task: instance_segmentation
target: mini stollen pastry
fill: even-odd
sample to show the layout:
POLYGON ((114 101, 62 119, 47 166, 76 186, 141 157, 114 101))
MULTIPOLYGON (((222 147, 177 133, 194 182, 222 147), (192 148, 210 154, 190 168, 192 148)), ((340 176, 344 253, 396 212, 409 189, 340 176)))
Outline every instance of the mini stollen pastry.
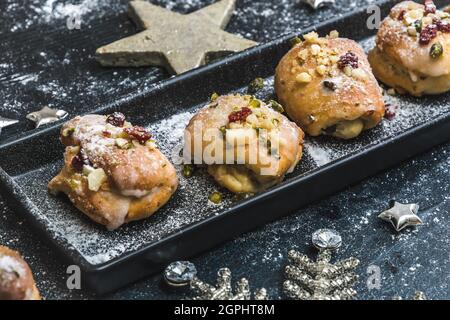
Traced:
POLYGON ((18 252, 12 250, 4 246, 0 245, 0 300, 41 300, 39 292, 37 288, 30 268, 18 252))
POLYGON ((190 121, 186 129, 184 153, 196 162, 206 164, 208 171, 220 185, 235 193, 253 193, 261 191, 282 181, 286 173, 291 172, 301 158, 302 152, 303 134, 302 130, 280 113, 269 107, 276 102, 267 104, 249 95, 245 96, 237 95, 213 96, 211 103, 200 110, 190 121), (203 157, 210 151, 212 156, 209 160, 203 157))
POLYGON ((292 119, 311 136, 328 135, 344 139, 350 139, 356 137, 364 130, 376 126, 381 120, 384 114, 384 104, 381 91, 368 63, 363 49, 355 42, 349 39, 339 38, 337 31, 333 31, 325 38, 320 38, 315 31, 304 35, 304 41, 294 46, 282 59, 276 69, 275 82, 276 93, 280 102, 285 108, 288 115, 292 119))
POLYGON ((109 230, 113 230, 128 222, 149 217, 168 201, 177 188, 178 181, 174 167, 168 160, 157 148, 149 133, 144 128, 132 125, 126 121, 123 114, 117 112, 108 116, 96 115, 88 115, 81 117, 77 117, 64 124, 61 130, 61 141, 66 146, 65 155, 65 165, 59 174, 49 182, 48 189, 53 193, 64 192, 76 207, 96 222, 106 226, 109 230))
POLYGON ((369 52, 369 61, 376 77, 381 81, 402 93, 406 91, 415 96, 420 96, 426 94, 436 94, 448 91, 450 86, 450 13, 437 10, 432 1, 427 0, 424 5, 409 1, 401 2, 392 8, 388 17, 383 20, 376 37, 376 46, 369 52))

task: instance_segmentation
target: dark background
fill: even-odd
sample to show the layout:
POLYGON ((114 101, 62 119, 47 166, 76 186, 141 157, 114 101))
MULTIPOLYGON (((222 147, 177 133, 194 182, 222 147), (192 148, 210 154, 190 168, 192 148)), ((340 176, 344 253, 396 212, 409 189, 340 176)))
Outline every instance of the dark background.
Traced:
MULTIPOLYGON (((342 248, 336 255, 337 260, 352 256, 361 260, 357 290, 361 299, 388 299, 395 295, 410 297, 416 289, 424 291, 430 299, 450 299, 450 228, 447 217, 450 206, 449 180, 450 144, 446 144, 309 207, 303 209, 284 219, 245 235, 192 259, 199 269, 199 277, 208 281, 214 281, 217 269, 225 266, 231 269, 235 278, 248 277, 253 288, 266 287, 271 298, 283 298, 281 288, 287 250, 296 248, 314 257, 315 253, 310 244, 310 234, 318 228, 334 228, 340 232, 344 241, 342 248), (390 225, 376 218, 379 212, 387 208, 391 199, 419 203, 424 226, 397 233, 390 225), (368 268, 372 264, 381 268, 382 281, 380 290, 369 290, 366 285, 368 268)), ((164 71, 154 68, 126 69, 106 69, 99 67, 93 59, 95 48, 137 31, 126 16, 126 0, 80 0, 76 1, 46 0, 5 0, 0 6, 0 115, 21 120, 20 124, 3 130, 0 136, 0 142, 13 139, 18 134, 29 134, 34 126, 25 119, 26 114, 47 105, 67 110, 73 115, 91 110, 136 90, 142 90, 167 77, 164 71), (71 4, 80 4, 82 19, 81 30, 67 30, 66 22, 71 4)), ((251 1, 238 0, 236 12, 226 30, 260 42, 265 42, 287 33, 298 32, 311 25, 367 5, 373 1, 338 0, 334 6, 316 11, 294 0, 251 1)), ((0 197, 0 243, 19 250, 31 265, 42 294, 46 299, 89 298, 96 297, 83 290, 70 291, 65 287, 66 267, 52 249, 40 240, 20 217, 9 209, 0 197)), ((162 281, 160 275, 156 275, 102 298, 176 299, 189 297, 188 290, 169 290, 162 281)), ((188 13, 213 2, 208 0, 169 1, 161 0, 152 2, 183 13, 188 13)))

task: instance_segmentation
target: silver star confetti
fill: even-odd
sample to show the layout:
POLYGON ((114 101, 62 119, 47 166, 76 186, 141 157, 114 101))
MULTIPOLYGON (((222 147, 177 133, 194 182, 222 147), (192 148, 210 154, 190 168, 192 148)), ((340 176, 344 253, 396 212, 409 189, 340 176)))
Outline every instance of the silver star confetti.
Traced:
POLYGON ((285 294, 292 299, 307 300, 345 300, 352 299, 357 293, 352 287, 358 279, 358 276, 353 272, 359 264, 359 260, 352 257, 338 262, 334 264, 330 263, 332 255, 332 250, 336 250, 341 245, 341 237, 336 231, 327 229, 320 229, 313 233, 313 243, 320 250, 315 262, 311 261, 306 255, 294 250, 289 251, 288 258, 291 264, 286 267, 285 272, 287 280, 284 282, 283 287, 285 294))
POLYGON ((164 277, 167 283, 172 286, 182 286, 189 285, 190 283, 195 277, 197 273, 197 270, 194 264, 188 261, 177 261, 168 265, 164 272, 164 277))
POLYGON ((11 119, 5 118, 1 116, 0 117, 0 134, 2 129, 2 128, 10 126, 14 124, 18 123, 18 120, 11 119))
POLYGON ((410 226, 414 226, 421 225, 423 222, 417 215, 419 208, 418 204, 412 203, 414 204, 402 204, 395 201, 393 206, 389 209, 385 211, 378 215, 379 218, 385 221, 391 222, 394 227, 396 231, 400 231, 405 228, 410 226))
MULTIPOLYGON (((192 289, 198 294, 193 300, 251 300, 251 293, 248 280, 243 278, 237 282, 235 292, 233 293, 231 281, 231 271, 227 268, 220 268, 218 274, 217 283, 215 287, 202 281, 195 277, 190 284, 192 289)), ((254 296, 254 300, 267 300, 267 291, 263 288, 255 291, 254 296)))
MULTIPOLYGON (((424 292, 420 291, 416 291, 410 300, 417 300, 415 301, 423 300, 427 300, 427 298, 424 292)), ((394 300, 403 300, 402 297, 398 296, 394 296, 393 299, 394 300)))
POLYGON ((335 0, 300 0, 300 2, 305 3, 309 5, 315 10, 328 5, 336 3, 335 2, 335 0))
POLYGON ((66 117, 68 114, 66 111, 62 110, 52 109, 46 106, 41 109, 41 110, 30 113, 26 116, 26 118, 34 122, 35 122, 35 127, 37 128, 43 125, 45 125, 62 119, 66 117))

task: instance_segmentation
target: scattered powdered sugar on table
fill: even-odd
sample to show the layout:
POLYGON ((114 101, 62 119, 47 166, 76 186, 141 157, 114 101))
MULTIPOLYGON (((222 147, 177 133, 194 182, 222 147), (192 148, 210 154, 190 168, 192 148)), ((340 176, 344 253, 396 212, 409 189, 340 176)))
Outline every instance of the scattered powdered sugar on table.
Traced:
POLYGON ((13 32, 23 30, 38 24, 51 24, 57 21, 62 22, 67 19, 74 17, 80 18, 82 23, 89 23, 92 19, 96 19, 110 15, 116 15, 126 9, 126 2, 114 0, 84 0, 72 1, 50 0, 29 0, 26 7, 18 4, 16 0, 7 0, 6 11, 9 15, 13 15, 17 12, 23 12, 27 18, 13 24, 9 31, 13 32))
POLYGON ((330 154, 332 150, 329 149, 318 144, 311 140, 307 140, 306 142, 305 140, 304 147, 305 151, 309 154, 318 166, 321 166, 331 162, 331 156, 330 154))

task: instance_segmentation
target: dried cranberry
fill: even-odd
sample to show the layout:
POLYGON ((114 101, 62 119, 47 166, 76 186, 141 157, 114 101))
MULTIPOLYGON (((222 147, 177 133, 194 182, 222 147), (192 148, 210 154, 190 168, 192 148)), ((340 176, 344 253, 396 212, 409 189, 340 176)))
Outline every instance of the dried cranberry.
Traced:
POLYGON ((125 128, 124 131, 125 133, 134 138, 140 143, 143 144, 148 141, 151 137, 151 134, 144 128, 139 126, 135 126, 130 128, 125 128))
POLYGON ((337 88, 337 84, 332 81, 327 80, 323 81, 323 83, 324 87, 332 91, 335 91, 337 88))
POLYGON ((438 28, 436 25, 432 24, 430 24, 423 28, 420 34, 419 41, 420 44, 425 45, 423 44, 428 44, 431 40, 437 36, 438 28))
POLYGON ((77 155, 74 157, 73 158, 71 163, 73 168, 77 171, 82 171, 84 165, 87 165, 92 166, 92 163, 87 155, 84 150, 81 147, 77 155))
POLYGON ((450 24, 448 23, 443 23, 442 21, 435 18, 434 20, 433 18, 433 25, 434 23, 437 27, 438 31, 440 31, 444 33, 449 33, 450 31, 450 24))
POLYGON ((232 122, 245 121, 247 117, 251 114, 252 114, 252 110, 251 109, 247 107, 243 107, 241 110, 233 112, 228 116, 229 122, 232 122))
POLYGON ((406 12, 406 10, 401 10, 397 18, 398 20, 402 21, 406 12))
POLYGON ((104 130, 106 131, 102 131, 103 136, 106 137, 111 137, 111 132, 104 130))
POLYGON ((344 69, 346 66, 350 66, 355 69, 358 68, 358 58, 353 52, 349 51, 348 52, 341 56, 338 61, 338 66, 340 69, 344 69))
POLYGON ((396 115, 396 107, 390 104, 386 104, 385 107, 385 113, 384 117, 389 120, 392 120, 396 115))
POLYGON ((119 112, 115 112, 113 113, 107 117, 106 121, 110 124, 117 127, 121 127, 124 125, 125 121, 125 115, 119 112))
POLYGON ((436 12, 436 7, 433 1, 434 0, 425 0, 424 2, 425 10, 425 14, 432 14, 436 12))

